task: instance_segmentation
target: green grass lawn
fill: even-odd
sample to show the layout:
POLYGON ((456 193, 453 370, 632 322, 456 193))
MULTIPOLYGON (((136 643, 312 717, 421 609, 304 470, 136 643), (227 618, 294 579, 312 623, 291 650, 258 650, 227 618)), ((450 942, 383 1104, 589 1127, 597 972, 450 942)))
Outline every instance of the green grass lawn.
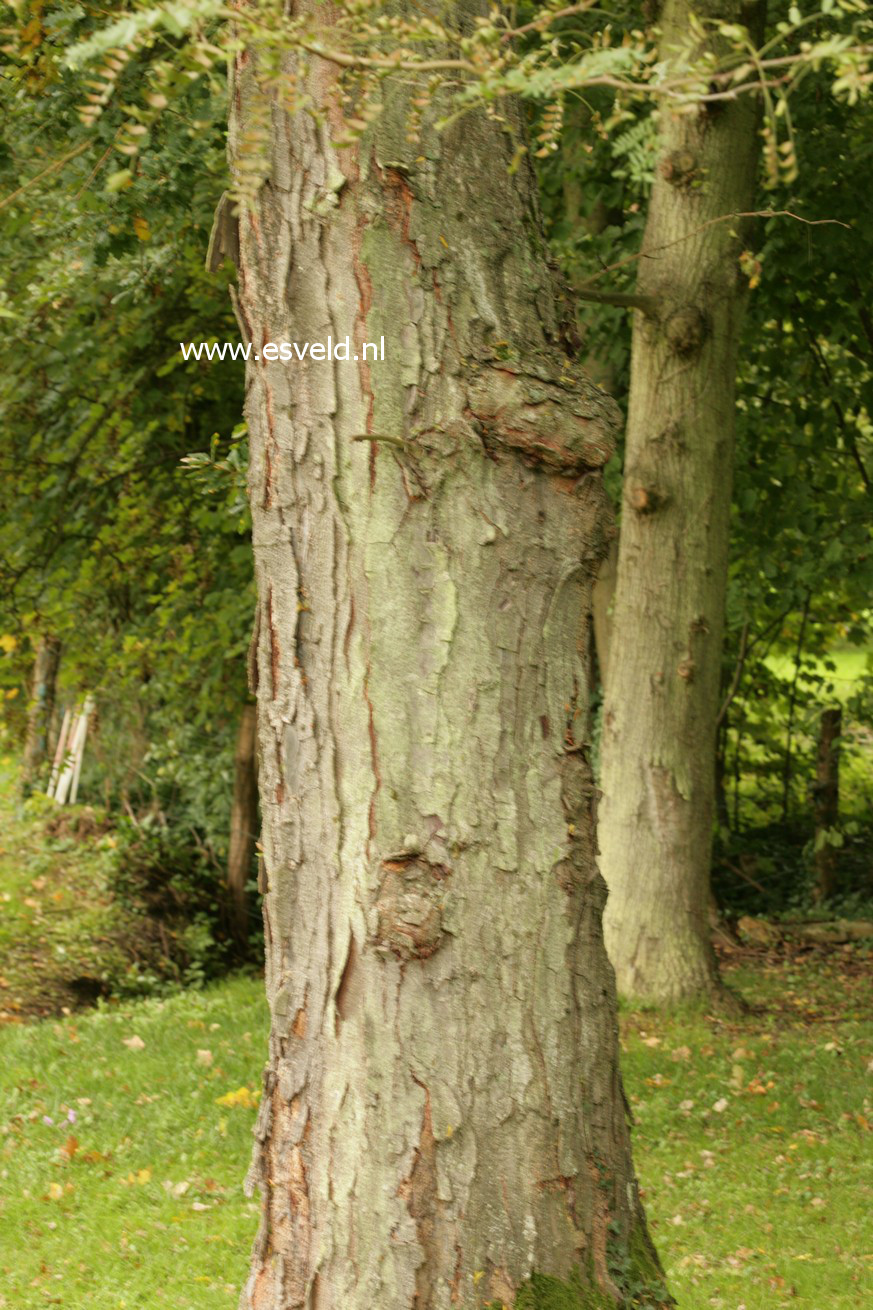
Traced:
MULTIPOLYGON (((0 1307, 25 1310, 57 1304, 68 1310, 113 1310, 165 1306, 174 1310, 235 1310, 256 1225, 256 1205, 242 1194, 266 1044, 266 1007, 260 980, 236 977, 209 988, 159 999, 115 1001, 57 1019, 21 1022, 28 1013, 28 967, 45 997, 43 969, 58 947, 89 959, 95 910, 86 893, 99 877, 100 839, 47 849, 21 814, 3 829, 0 889, 8 915, 0 947, 0 1158, 0 1307), (51 913, 57 891, 67 896, 62 913, 51 913)), ((870 954, 861 947, 824 954, 736 954, 725 962, 730 982, 757 1008, 742 1018, 627 1010, 621 1016, 624 1076, 636 1120, 635 1155, 652 1229, 679 1307, 763 1310, 786 1305, 821 1310, 873 1306, 873 1039, 870 954)))
POLYGON ((55 1021, 5 1027, 0 1037, 0 1306, 20 1310, 59 1304, 69 1310, 115 1310, 130 1307, 234 1307, 256 1225, 256 1204, 244 1197, 241 1184, 249 1159, 254 1108, 265 1051, 266 1007, 260 982, 235 978, 205 993, 189 992, 164 1000, 138 1001, 55 1021), (219 1103, 229 1093, 239 1093, 230 1105, 219 1103))
POLYGON ((653 1012, 632 1012, 622 1015, 623 1071, 636 1121, 635 1156, 654 1236, 679 1307, 758 1310, 785 1305, 824 1310, 873 1306, 873 1038, 870 953, 853 949, 825 955, 765 956, 725 969, 731 985, 760 1011, 735 1020, 716 1016, 663 1017, 653 1012))
MULTIPOLYGON (((266 1009, 258 980, 232 979, 212 989, 0 1029, 0 1305, 23 1310, 54 1304, 77 1310, 164 1306, 179 1310, 235 1306, 256 1224, 255 1206, 242 1193, 265 1047, 266 1009)), ((821 1310, 873 1306, 873 1176, 869 973, 857 952, 797 960, 768 960, 730 972, 731 981, 765 1010, 736 1020, 627 1011, 622 1017, 625 1079, 635 1117, 636 1158, 652 1227, 679 1306, 755 1310, 786 1305, 821 1310)))

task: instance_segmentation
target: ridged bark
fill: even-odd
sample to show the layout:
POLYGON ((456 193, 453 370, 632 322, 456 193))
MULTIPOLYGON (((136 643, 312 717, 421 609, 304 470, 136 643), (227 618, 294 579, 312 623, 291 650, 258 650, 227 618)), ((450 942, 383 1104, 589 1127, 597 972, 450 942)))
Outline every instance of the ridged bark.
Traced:
MULTIPOLYGON (((717 983, 707 915, 714 797, 714 754, 727 574, 734 437, 735 384, 743 294, 739 256, 743 247, 743 212, 752 209, 758 153, 758 107, 754 96, 680 112, 661 110, 661 159, 651 195, 637 289, 658 308, 635 313, 624 478, 624 498, 602 738, 601 865, 610 892, 603 926, 620 993, 669 1001, 710 992, 717 983)), ((685 0, 667 0, 661 17, 663 55, 669 60, 687 39, 692 8, 685 0)), ((760 10, 720 0, 703 8, 707 21, 759 23, 760 10)))
MULTIPOLYGON (((591 578, 604 549, 608 513, 600 481, 617 419, 614 404, 572 368, 563 346, 529 172, 509 173, 513 144, 498 125, 477 114, 417 147, 406 142, 406 89, 390 90, 383 118, 356 149, 334 150, 327 124, 273 112, 270 177, 240 227, 239 303, 243 325, 261 357, 249 363, 250 484, 260 613, 257 656, 267 982, 273 1025, 250 1185, 261 1187, 262 1221, 242 1305, 253 1310, 440 1310, 499 1302, 537 1305, 546 1288, 570 1307, 614 1301, 628 1259, 658 1276, 637 1196, 618 1069, 615 993, 599 927, 604 891, 595 861, 591 778, 577 724, 583 723, 591 578), (334 342, 350 336, 354 362, 267 363, 263 341, 334 342), (361 344, 385 336, 386 361, 363 363, 361 344)), ((231 140, 245 132, 252 94, 248 56, 237 71, 231 140)), ((334 75, 319 63, 309 86, 316 102, 331 111, 334 75)))

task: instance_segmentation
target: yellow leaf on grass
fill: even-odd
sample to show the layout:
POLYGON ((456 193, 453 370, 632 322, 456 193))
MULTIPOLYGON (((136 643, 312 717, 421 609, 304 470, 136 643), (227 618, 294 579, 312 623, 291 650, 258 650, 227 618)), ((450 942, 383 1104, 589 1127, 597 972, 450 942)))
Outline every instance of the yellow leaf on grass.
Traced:
POLYGON ((233 1091, 228 1092, 216 1099, 216 1104, 226 1107, 240 1107, 248 1109, 256 1108, 261 1093, 254 1092, 245 1085, 233 1091))

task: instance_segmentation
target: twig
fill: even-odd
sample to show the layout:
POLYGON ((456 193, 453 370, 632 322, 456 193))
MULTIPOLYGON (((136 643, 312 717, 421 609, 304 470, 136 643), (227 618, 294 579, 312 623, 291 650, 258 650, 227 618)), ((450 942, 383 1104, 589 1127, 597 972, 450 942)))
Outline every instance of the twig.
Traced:
POLYGON ((740 867, 725 859, 721 859, 720 864, 732 872, 766 896, 771 894, 762 884, 743 871, 740 867))
POLYGON ((749 620, 746 620, 742 629, 740 641, 740 649, 733 677, 725 699, 719 711, 716 721, 716 730, 720 727, 730 706, 738 691, 749 647, 748 642, 749 626, 749 620))
POLYGON ((518 28, 507 31, 502 38, 503 42, 525 35, 533 31, 542 31, 546 29, 557 20, 585 12, 595 4, 597 0, 584 0, 584 2, 572 5, 556 12, 549 12, 530 22, 518 28))
POLYGON ((616 263, 605 267, 587 279, 576 288, 578 293, 603 276, 628 265, 643 257, 653 257, 663 250, 668 249, 689 239, 712 225, 738 218, 765 218, 788 217, 809 226, 828 225, 838 225, 851 230, 851 226, 839 220, 833 219, 810 220, 786 210, 775 211, 767 209, 758 211, 735 211, 710 220, 675 240, 656 247, 651 250, 642 250, 616 263))
MULTIPOLYGON (((811 353, 832 392, 831 400, 847 446, 856 465, 867 493, 871 493, 871 481, 856 441, 851 431, 841 404, 833 394, 833 376, 830 366, 818 340, 806 323, 804 322, 807 338, 811 353)), ((799 302, 795 301, 799 317, 803 320, 799 302)))
POLYGON ((90 185, 105 162, 111 154, 114 147, 114 141, 106 149, 92 169, 88 176, 74 197, 74 202, 77 202, 90 185))
POLYGON ((810 607, 811 593, 807 591, 804 603, 794 660, 794 673, 789 700, 789 707, 786 730, 786 741, 783 777, 782 822, 786 822, 788 817, 792 763, 793 730, 803 647, 810 607))
POLYGON ((12 203, 29 188, 51 173, 61 168, 68 162, 91 147, 91 140, 81 143, 59 159, 49 165, 39 173, 32 177, 13 192, 0 200, 0 210, 12 203))
POLYGON ((297 45, 306 52, 321 58, 340 67, 386 71, 421 72, 448 71, 462 71, 476 77, 480 71, 478 67, 470 61, 462 59, 436 59, 430 60, 400 59, 349 54, 341 51, 328 49, 303 40, 298 40, 297 45))

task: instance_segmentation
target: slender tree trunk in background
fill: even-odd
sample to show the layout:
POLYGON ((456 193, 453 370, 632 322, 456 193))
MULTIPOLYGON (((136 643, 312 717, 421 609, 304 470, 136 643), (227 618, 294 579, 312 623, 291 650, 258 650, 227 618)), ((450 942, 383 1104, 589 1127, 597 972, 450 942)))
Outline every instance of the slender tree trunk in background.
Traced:
POLYGON ((826 834, 837 826, 839 819, 839 750, 842 727, 842 708, 838 706, 823 711, 820 722, 814 791, 814 802, 816 845, 814 860, 816 873, 816 900, 825 900, 831 897, 837 889, 838 849, 826 840, 826 834))
POLYGON ((250 877, 258 830, 258 801, 256 756, 257 722, 256 708, 252 703, 243 706, 237 737, 234 764, 234 780, 227 871, 227 883, 231 906, 233 932, 238 945, 245 948, 250 932, 246 886, 250 877))
POLYGON ((46 762, 49 745, 49 735, 55 704, 57 674, 59 669, 61 646, 59 641, 51 636, 45 636, 40 640, 35 659, 24 750, 21 778, 21 785, 26 791, 37 784, 40 772, 46 762))
MULTIPOLYGON (((530 172, 508 173, 514 145, 498 125, 476 114, 418 146, 405 141, 409 87, 386 85, 386 113, 356 149, 333 150, 327 123, 273 111, 270 179, 240 224, 239 312, 257 354, 249 364, 250 485, 260 620, 257 657, 270 1049, 250 1185, 261 1187, 262 1219, 242 1304, 250 1310, 437 1310, 513 1299, 533 1274, 540 1291, 572 1276, 611 1295, 624 1259, 658 1276, 634 1182, 618 1064, 614 986, 599 927, 604 891, 595 861, 591 776, 576 727, 583 720, 591 581, 607 543, 608 517, 600 476, 618 418, 613 403, 571 368, 561 338, 530 172), (263 342, 325 342, 351 341, 350 362, 267 363, 263 342), (363 344, 385 337, 385 361, 364 360, 363 344)), ((237 62, 231 145, 248 129, 254 96, 250 53, 237 62)), ((331 119, 337 95, 333 72, 316 60, 308 88, 331 119)))
MULTIPOLYGON (((752 96, 683 114, 662 111, 660 164, 651 195, 637 290, 658 308, 635 315, 624 480, 624 499, 602 746, 601 866, 610 892, 603 925, 620 992, 669 1001, 711 990, 716 978, 707 917, 713 810, 715 738, 726 585, 734 435, 734 396, 742 303, 739 220, 713 221, 752 207, 758 151, 758 112, 752 96)), ((665 58, 687 37, 692 7, 684 0, 667 0, 661 18, 665 58)), ((706 19, 758 24, 757 12, 726 1, 705 10, 706 19)))
POLYGON ((792 794, 793 758, 794 735, 804 644, 810 609, 811 594, 807 593, 803 607, 794 656, 794 669, 788 703, 785 744, 782 775, 782 809, 781 818, 783 825, 788 825, 792 794))
POLYGON ((718 824, 727 831, 730 827, 730 818, 726 786, 726 777, 727 761, 726 757, 727 739, 727 723, 719 726, 716 735, 715 774, 715 811, 718 824))

